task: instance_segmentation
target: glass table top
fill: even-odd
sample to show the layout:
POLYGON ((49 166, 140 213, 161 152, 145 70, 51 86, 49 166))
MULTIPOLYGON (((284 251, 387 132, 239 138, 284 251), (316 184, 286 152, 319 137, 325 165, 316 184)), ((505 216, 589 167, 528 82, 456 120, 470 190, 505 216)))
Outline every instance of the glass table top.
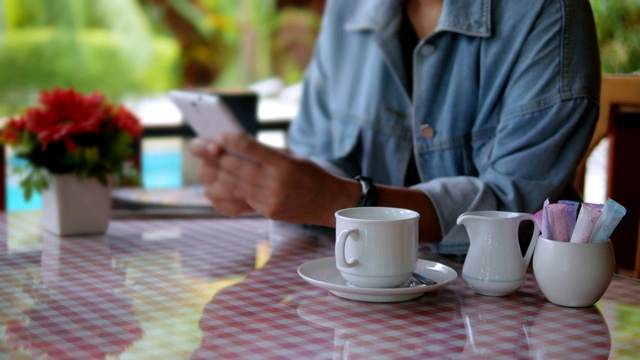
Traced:
MULTIPOLYGON (((61 238, 41 231, 38 212, 0 214, 0 358, 107 359, 317 358, 487 358, 551 358, 632 359, 640 352, 640 282, 615 276, 606 294, 593 308, 567 308, 547 302, 529 271, 525 287, 510 297, 489 297, 477 295, 459 277, 443 288, 425 294, 414 300, 394 303, 377 303, 346 300, 304 281, 295 270, 304 262, 333 255, 333 230, 288 225, 259 218, 113 219, 105 235, 61 238)), ((449 266, 461 274, 461 259, 438 256, 424 248, 419 257, 449 266)))

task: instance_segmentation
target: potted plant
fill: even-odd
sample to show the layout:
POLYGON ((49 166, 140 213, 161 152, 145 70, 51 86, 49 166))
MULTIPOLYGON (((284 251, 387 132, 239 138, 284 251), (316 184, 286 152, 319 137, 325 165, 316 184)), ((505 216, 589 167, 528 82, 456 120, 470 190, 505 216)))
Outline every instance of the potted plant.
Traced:
POLYGON ((46 229, 60 235, 72 235, 105 232, 108 225, 111 207, 111 186, 122 181, 139 183, 138 171, 132 164, 136 141, 142 135, 142 126, 138 118, 123 106, 111 104, 99 91, 86 95, 71 89, 56 88, 50 91, 42 90, 39 99, 40 106, 28 108, 21 116, 9 118, 3 128, 0 141, 13 149, 17 157, 25 159, 25 164, 13 170, 22 177, 20 183, 27 201, 35 191, 42 193, 43 224, 46 229))

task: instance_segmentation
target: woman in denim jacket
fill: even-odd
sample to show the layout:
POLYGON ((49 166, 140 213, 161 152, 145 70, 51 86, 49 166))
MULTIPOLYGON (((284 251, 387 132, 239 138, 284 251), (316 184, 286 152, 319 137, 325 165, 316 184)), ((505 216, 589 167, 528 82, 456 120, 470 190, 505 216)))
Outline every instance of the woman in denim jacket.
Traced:
POLYGON ((306 74, 300 111, 289 130, 291 152, 272 149, 247 136, 226 134, 213 142, 193 141, 192 152, 202 159, 199 175, 206 194, 217 211, 232 216, 254 211, 272 219, 296 223, 335 226, 334 211, 359 205, 391 206, 414 209, 421 214, 420 237, 423 242, 437 243, 443 253, 464 253, 469 245, 465 230, 455 224, 460 213, 478 210, 537 212, 546 198, 571 197, 563 190, 570 189, 575 169, 585 152, 599 113, 600 67, 594 20, 588 0, 360 0, 328 1, 312 62, 306 74), (362 184, 354 178, 361 174, 374 180, 378 199, 362 205, 362 184))

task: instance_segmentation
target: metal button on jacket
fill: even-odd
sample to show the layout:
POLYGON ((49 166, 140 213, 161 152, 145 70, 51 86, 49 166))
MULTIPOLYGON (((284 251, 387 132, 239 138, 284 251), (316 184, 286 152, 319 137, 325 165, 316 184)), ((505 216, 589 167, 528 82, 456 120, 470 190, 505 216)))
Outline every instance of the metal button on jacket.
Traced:
POLYGON ((433 127, 432 127, 428 124, 422 124, 420 128, 420 132, 421 136, 425 139, 430 139, 434 137, 435 133, 435 131, 433 127))

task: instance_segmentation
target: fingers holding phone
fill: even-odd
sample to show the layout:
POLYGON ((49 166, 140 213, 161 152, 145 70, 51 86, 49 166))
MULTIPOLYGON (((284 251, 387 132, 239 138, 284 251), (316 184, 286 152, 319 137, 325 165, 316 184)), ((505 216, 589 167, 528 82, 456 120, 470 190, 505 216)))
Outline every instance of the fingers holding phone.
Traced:
POLYGON ((178 90, 174 90, 169 93, 170 98, 182 114, 184 119, 191 127, 200 138, 211 140, 224 133, 244 133, 245 129, 237 118, 233 114, 220 97, 214 94, 178 90))

